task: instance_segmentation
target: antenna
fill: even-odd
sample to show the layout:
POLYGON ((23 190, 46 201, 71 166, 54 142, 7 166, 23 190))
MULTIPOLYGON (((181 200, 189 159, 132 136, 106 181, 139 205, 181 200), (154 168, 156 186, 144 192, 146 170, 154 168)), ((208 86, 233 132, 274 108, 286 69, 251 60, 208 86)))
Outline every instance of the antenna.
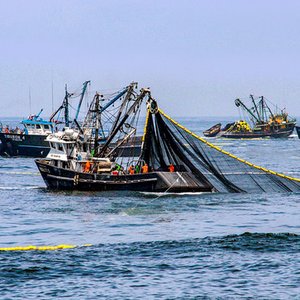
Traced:
POLYGON ((53 79, 52 77, 51 89, 52 103, 52 113, 54 110, 54 88, 53 79))
POLYGON ((31 88, 29 85, 29 110, 31 116, 31 88))

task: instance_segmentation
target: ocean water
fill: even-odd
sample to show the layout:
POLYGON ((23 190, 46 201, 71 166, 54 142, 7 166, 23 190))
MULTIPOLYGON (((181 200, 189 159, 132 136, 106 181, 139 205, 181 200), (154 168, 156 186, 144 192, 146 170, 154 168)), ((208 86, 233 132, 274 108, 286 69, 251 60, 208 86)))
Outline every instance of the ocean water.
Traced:
MULTIPOLYGON (((9 247, 31 245, 45 245, 74 244, 77 248, 52 251, 20 251, 0 252, 0 299, 54 299, 68 297, 76 299, 236 299, 242 298, 267 299, 300 299, 300 194, 187 194, 183 195, 110 192, 101 193, 77 192, 53 192, 47 191, 32 158, 4 158, 0 160, 0 247, 9 247)), ((300 140, 294 135, 288 139, 278 140, 233 140, 209 139, 217 145, 241 157, 274 170, 300 177, 300 140)), ((181 118, 181 122, 198 134, 219 120, 181 118)))

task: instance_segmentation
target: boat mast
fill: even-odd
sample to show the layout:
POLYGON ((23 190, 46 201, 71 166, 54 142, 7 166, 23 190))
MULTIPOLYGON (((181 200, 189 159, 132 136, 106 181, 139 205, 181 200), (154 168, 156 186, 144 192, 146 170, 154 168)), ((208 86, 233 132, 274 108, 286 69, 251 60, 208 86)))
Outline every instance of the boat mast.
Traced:
POLYGON ((69 127, 69 104, 68 100, 70 95, 67 90, 67 83, 65 86, 65 97, 63 103, 64 112, 65 122, 66 127, 69 127))
MULTIPOLYGON (((97 93, 96 92, 95 99, 95 105, 96 121, 95 131, 94 144, 94 151, 96 152, 98 150, 98 143, 99 127, 99 118, 100 114, 99 105, 99 96, 101 96, 97 93)), ((96 154, 98 153, 94 153, 96 154)))
POLYGON ((38 119, 39 118, 41 113, 43 112, 43 107, 38 114, 37 114, 35 118, 38 119))
POLYGON ((128 102, 130 98, 133 94, 134 88, 135 87, 137 86, 137 82, 132 82, 126 89, 127 93, 125 98, 121 106, 117 115, 114 123, 112 127, 112 132, 116 127, 123 111, 125 106, 128 102))
POLYGON ((31 114, 31 88, 29 85, 29 106, 30 116, 31 114))
MULTIPOLYGON (((107 104, 102 107, 99 106, 99 113, 102 113, 111 106, 121 97, 127 92, 128 88, 129 87, 126 87, 107 103, 107 104)), ((92 121, 88 119, 89 114, 90 113, 88 113, 86 117, 85 118, 83 126, 87 126, 88 123, 92 121)), ((93 112, 92 106, 94 105, 95 99, 95 95, 91 104, 90 103, 89 112, 93 112)))
POLYGON ((83 99, 87 89, 87 85, 91 82, 89 81, 85 81, 83 84, 82 92, 80 98, 78 105, 76 114, 75 119, 76 121, 78 118, 78 117, 82 103, 83 99))
POLYGON ((259 123, 260 121, 255 114, 254 115, 252 111, 251 113, 251 110, 247 108, 245 104, 239 99, 238 98, 235 100, 235 104, 238 108, 240 106, 244 109, 259 123))
MULTIPOLYGON (((64 113, 65 123, 66 127, 69 127, 70 123, 69 116, 69 98, 74 95, 73 93, 69 93, 67 90, 67 85, 65 85, 65 96, 61 105, 55 112, 54 111, 50 117, 50 121, 53 122, 55 116, 63 109, 64 109, 64 113)), ((83 99, 86 92, 87 86, 90 82, 91 81, 86 81, 83 83, 83 87, 79 103, 77 109, 75 120, 77 120, 80 110, 83 99)))
POLYGON ((253 95, 250 94, 250 97, 254 106, 256 112, 259 120, 261 124, 263 121, 259 112, 253 96, 253 95))
POLYGON ((274 118, 274 115, 270 108, 264 99, 264 96, 261 96, 262 107, 264 110, 264 107, 266 107, 270 113, 271 117, 274 118))
POLYGON ((51 97, 52 109, 52 113, 54 110, 54 88, 53 77, 52 75, 51 90, 51 97))
POLYGON ((109 145, 122 126, 128 118, 133 111, 134 113, 135 108, 141 103, 143 99, 146 95, 150 94, 150 90, 148 89, 142 89, 140 94, 134 101, 134 102, 125 114, 120 121, 112 131, 108 138, 106 142, 101 149, 100 153, 99 151, 99 156, 103 155, 107 149, 109 145))
POLYGON ((112 99, 104 106, 101 108, 101 112, 103 112, 112 105, 120 98, 130 89, 128 88, 132 85, 126 87, 112 99))

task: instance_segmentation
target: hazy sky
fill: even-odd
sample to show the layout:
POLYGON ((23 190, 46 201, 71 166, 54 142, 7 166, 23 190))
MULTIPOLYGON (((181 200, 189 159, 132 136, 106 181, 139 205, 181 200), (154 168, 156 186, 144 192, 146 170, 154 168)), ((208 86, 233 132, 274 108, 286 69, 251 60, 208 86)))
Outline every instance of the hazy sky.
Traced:
POLYGON ((64 86, 66 82, 71 88, 77 88, 86 80, 92 80, 91 90, 98 90, 123 87, 133 80, 140 82, 140 86, 151 87, 153 96, 158 100, 161 107, 172 116, 215 116, 238 115, 234 102, 235 97, 247 98, 250 93, 258 96, 264 95, 273 102, 286 107, 291 114, 300 116, 300 1, 282 0, 226 0, 188 1, 108 0, 104 1, 82 0, 23 0, 0 0, 0 116, 27 116, 29 112, 29 86, 31 90, 32 106, 32 113, 43 107, 47 116, 51 111, 51 83, 53 79, 55 106, 59 105, 64 95, 64 86))

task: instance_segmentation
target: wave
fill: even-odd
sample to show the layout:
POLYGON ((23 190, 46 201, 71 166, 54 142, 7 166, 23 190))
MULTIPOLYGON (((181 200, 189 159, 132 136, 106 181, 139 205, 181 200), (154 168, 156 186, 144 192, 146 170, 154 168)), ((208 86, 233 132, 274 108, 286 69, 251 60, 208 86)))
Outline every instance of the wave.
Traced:
MULTIPOLYGON (((88 251, 98 252, 99 249, 102 253, 107 252, 117 252, 121 251, 119 255, 128 255, 127 250, 132 254, 139 252, 150 255, 157 255, 158 251, 162 255, 168 255, 172 253, 179 255, 183 253, 187 254, 191 252, 223 251, 248 251, 271 252, 289 252, 298 253, 300 250, 300 235, 293 233, 257 233, 245 232, 241 234, 235 234, 219 237, 211 237, 176 240, 164 240, 140 242, 121 243, 89 244, 88 251)), ((87 244, 75 246, 79 249, 84 248, 87 244)))
POLYGON ((39 186, 0 186, 0 190, 24 190, 39 189, 43 187, 39 186))
POLYGON ((163 197, 174 196, 178 196, 195 195, 210 194, 212 193, 202 192, 184 192, 180 193, 168 192, 138 192, 141 194, 145 196, 154 197, 159 197, 157 198, 163 197))
POLYGON ((239 235, 229 235, 224 237, 218 238, 207 238, 208 245, 213 244, 219 248, 223 250, 230 250, 253 251, 271 252, 276 251, 300 251, 300 235, 293 233, 256 233, 246 232, 239 235))
POLYGON ((300 235, 293 233, 255 233, 245 232, 241 234, 236 234, 219 237, 211 237, 177 240, 156 241, 146 242, 121 243, 113 244, 101 244, 93 246, 94 249, 98 248, 115 250, 130 251, 130 253, 137 252, 142 252, 148 255, 156 255, 155 253, 160 253, 160 255, 172 255, 172 253, 178 255, 199 252, 215 252, 238 251, 245 252, 249 251, 254 252, 289 252, 296 253, 300 251, 300 235))
POLYGON ((299 291, 299 260, 300 236, 292 233, 254 233, 246 232, 238 235, 228 235, 220 237, 208 237, 201 239, 193 239, 144 242, 109 244, 99 244, 88 247, 84 246, 74 247, 58 250, 51 247, 52 252, 47 250, 39 251, 6 251, 0 252, 1 263, 0 268, 2 283, 4 287, 1 291, 4 298, 26 298, 29 294, 36 298, 57 298, 57 294, 67 297, 83 298, 91 292, 99 298, 128 299, 139 299, 144 297, 156 299, 208 299, 212 298, 221 299, 243 298, 250 299, 298 299, 299 291), (257 253, 252 251, 270 251, 271 247, 278 253, 257 253), (28 280, 34 284, 23 286, 28 280), (288 255, 282 251, 291 251, 288 255))
POLYGON ((36 175, 40 176, 40 173, 36 172, 12 172, 6 171, 8 172, 0 171, 0 174, 13 175, 34 175, 38 176, 36 175))

